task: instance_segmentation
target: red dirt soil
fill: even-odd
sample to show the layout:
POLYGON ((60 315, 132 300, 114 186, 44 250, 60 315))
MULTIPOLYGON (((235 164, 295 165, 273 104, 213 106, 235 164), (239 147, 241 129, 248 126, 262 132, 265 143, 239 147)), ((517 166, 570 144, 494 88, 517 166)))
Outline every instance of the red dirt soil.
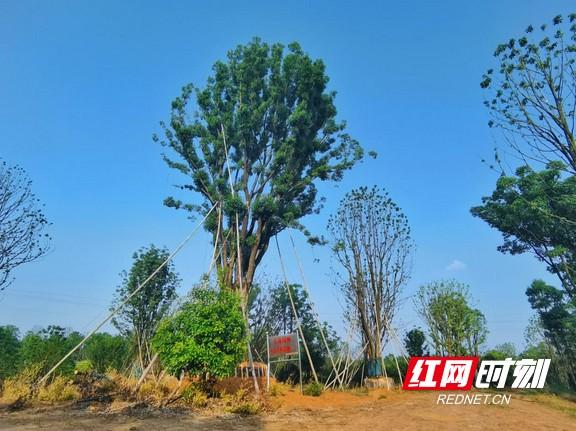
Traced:
POLYGON ((19 430, 111 430, 115 431, 164 430, 267 430, 271 431, 308 430, 486 430, 509 431, 550 430, 576 430, 576 403, 549 396, 524 396, 513 393, 510 405, 436 405, 438 393, 389 391, 383 389, 366 392, 327 392, 318 397, 301 396, 297 391, 289 391, 284 395, 272 398, 273 410, 256 416, 244 417, 228 414, 213 414, 150 412, 127 414, 93 414, 89 410, 58 407, 33 408, 13 413, 0 413, 0 429, 8 431, 19 430))

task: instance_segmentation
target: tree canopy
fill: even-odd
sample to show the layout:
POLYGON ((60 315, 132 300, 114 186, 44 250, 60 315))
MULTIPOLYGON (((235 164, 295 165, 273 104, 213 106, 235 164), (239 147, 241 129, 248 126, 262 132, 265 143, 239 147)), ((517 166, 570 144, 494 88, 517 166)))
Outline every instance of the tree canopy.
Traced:
POLYGON ((478 356, 481 345, 485 342, 487 334, 486 320, 483 314, 477 309, 472 308, 469 303, 470 299, 468 286, 453 280, 433 282, 420 287, 415 297, 416 309, 427 325, 431 342, 436 354, 444 356, 458 356, 471 355, 478 356))
POLYGON ((345 132, 345 123, 337 120, 337 111, 334 102, 336 93, 327 89, 328 79, 323 61, 309 57, 296 42, 286 48, 280 44, 269 45, 256 38, 246 45, 241 45, 228 53, 227 61, 214 63, 212 75, 202 89, 189 83, 173 102, 170 121, 162 124, 165 138, 154 137, 169 151, 164 157, 168 165, 188 177, 188 182, 178 187, 183 191, 192 191, 197 197, 191 204, 173 196, 164 200, 167 206, 204 214, 217 203, 222 203, 222 213, 214 212, 204 226, 212 234, 214 243, 222 245, 220 264, 225 285, 242 290, 241 297, 246 301, 256 268, 261 261, 273 236, 289 227, 301 229, 313 243, 319 240, 300 224, 302 217, 319 210, 321 201, 317 198, 317 181, 337 181, 364 155, 361 146, 345 132), (236 238, 236 223, 241 237, 236 238))
POLYGON ((576 296, 576 176, 563 178, 562 162, 550 162, 545 170, 537 172, 527 166, 519 167, 515 176, 502 176, 498 179, 495 191, 489 196, 482 199, 483 205, 471 208, 472 215, 482 219, 502 233, 505 242, 497 248, 504 253, 517 254, 529 252, 534 254, 538 259, 546 263, 549 271, 558 277, 567 293, 576 296))
POLYGON ((481 87, 487 89, 488 97, 485 103, 492 115, 488 125, 504 130, 509 144, 525 165, 534 162, 543 164, 557 160, 563 162, 568 172, 576 175, 576 140, 574 134, 576 103, 576 14, 571 14, 566 18, 559 14, 553 18, 551 29, 545 24, 536 29, 530 25, 523 36, 511 39, 497 46, 494 55, 499 63, 496 70, 490 69, 483 75, 481 87))
POLYGON ((46 254, 49 249, 50 238, 45 229, 49 224, 42 210, 39 200, 32 191, 30 180, 23 169, 17 166, 9 166, 6 162, 0 161, 0 291, 6 288, 13 280, 12 271, 21 265, 35 260, 46 254))

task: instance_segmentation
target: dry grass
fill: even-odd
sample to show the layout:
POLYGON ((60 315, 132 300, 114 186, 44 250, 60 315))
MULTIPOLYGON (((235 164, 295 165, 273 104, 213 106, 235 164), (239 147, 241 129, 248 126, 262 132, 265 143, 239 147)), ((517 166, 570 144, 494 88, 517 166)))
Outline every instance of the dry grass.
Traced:
POLYGON ((268 407, 264 399, 260 399, 254 396, 251 392, 242 389, 233 394, 222 394, 221 401, 225 411, 232 413, 239 414, 243 416, 251 415, 255 415, 265 411, 268 407))
POLYGON ((270 386, 270 389, 269 394, 274 397, 283 396, 289 391, 292 389, 290 385, 283 383, 275 383, 270 386))
POLYGON ((562 397, 549 394, 539 394, 529 398, 539 403, 572 416, 576 417, 576 401, 562 397))
POLYGON ((37 381, 40 376, 41 370, 41 364, 27 367, 15 376, 5 380, 2 389, 2 401, 8 403, 12 403, 19 400, 23 401, 27 401, 34 397, 34 382, 37 381))
POLYGON ((56 402, 67 401, 78 399, 81 397, 80 391, 69 380, 62 376, 58 376, 48 385, 40 388, 37 396, 40 401, 56 402))

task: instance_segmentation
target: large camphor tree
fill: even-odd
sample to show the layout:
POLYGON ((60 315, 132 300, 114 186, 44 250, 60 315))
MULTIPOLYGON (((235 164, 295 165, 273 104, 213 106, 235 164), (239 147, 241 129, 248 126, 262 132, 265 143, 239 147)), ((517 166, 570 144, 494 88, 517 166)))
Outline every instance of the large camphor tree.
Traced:
POLYGON ((286 228, 300 228, 311 242, 320 241, 303 227, 299 220, 320 209, 316 185, 318 181, 337 181, 364 155, 361 146, 345 132, 345 123, 336 120, 335 92, 327 90, 328 79, 323 61, 312 59, 294 42, 286 49, 280 44, 269 45, 255 39, 248 44, 230 51, 226 62, 219 61, 214 64, 212 73, 203 89, 188 84, 174 101, 169 122, 162 123, 164 138, 154 137, 168 150, 164 157, 168 165, 184 174, 189 180, 179 188, 195 195, 194 204, 172 197, 165 199, 166 206, 204 215, 216 204, 221 204, 218 210, 212 212, 204 225, 221 251, 218 263, 222 283, 240 293, 245 311, 249 291, 258 265, 267 251, 271 238, 286 228))

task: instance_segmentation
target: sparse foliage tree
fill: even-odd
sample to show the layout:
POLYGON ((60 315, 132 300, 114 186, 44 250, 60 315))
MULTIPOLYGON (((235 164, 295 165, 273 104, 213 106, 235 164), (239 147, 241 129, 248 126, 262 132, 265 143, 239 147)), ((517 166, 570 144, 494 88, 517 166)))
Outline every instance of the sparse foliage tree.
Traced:
POLYGON ((566 18, 561 15, 554 17, 551 28, 544 24, 538 29, 529 26, 522 37, 500 44, 493 53, 500 63, 496 70, 490 69, 483 76, 481 86, 491 92, 484 104, 489 108, 492 117, 488 125, 504 130, 508 140, 516 154, 520 156, 524 165, 533 162, 546 164, 551 161, 562 161, 570 174, 576 174, 576 143, 574 132, 576 101, 576 14, 570 14, 566 18))
POLYGON ((344 274, 339 281, 346 300, 346 316, 349 321, 358 325, 362 341, 362 345, 366 345, 365 354, 367 360, 378 360, 381 356, 384 341, 388 334, 387 330, 393 319, 398 306, 399 296, 402 288, 409 279, 411 267, 411 255, 414 247, 407 219, 400 209, 385 192, 380 192, 376 186, 370 190, 362 187, 347 194, 341 202, 337 212, 329 218, 328 230, 332 239, 332 247, 335 258, 344 269, 344 274))
POLYGON ((171 196, 165 200, 165 205, 204 215, 215 203, 222 203, 222 220, 215 211, 204 225, 212 235, 214 242, 223 246, 219 264, 225 285, 239 291, 245 306, 256 269, 266 252, 271 238, 288 227, 299 228, 313 241, 319 241, 299 223, 301 218, 320 209, 316 186, 317 181, 337 181, 364 155, 360 145, 345 132, 345 124, 336 120, 335 92, 327 90, 328 79, 323 61, 311 59, 297 43, 290 44, 287 50, 280 44, 269 45, 256 39, 229 52, 227 61, 214 63, 213 74, 203 89, 189 84, 183 88, 182 95, 173 101, 170 122, 163 124, 165 139, 155 138, 173 154, 163 156, 168 165, 187 176, 190 181, 179 188, 199 194, 200 201, 191 205, 171 196), (239 231, 239 254, 237 246, 236 223, 239 231))
MULTIPOLYGON (((153 357, 150 345, 150 341, 160 321, 166 314, 176 295, 176 290, 181 282, 170 261, 119 311, 112 321, 115 327, 125 336, 133 340, 132 350, 137 356, 141 369, 145 368, 153 357)), ((152 246, 141 249, 133 255, 133 264, 129 272, 122 272, 122 283, 117 289, 112 308, 114 308, 124 301, 143 284, 146 279, 152 275, 169 256, 168 250, 152 246)))
POLYGON ((469 304, 470 298, 467 286, 452 280, 429 283, 421 287, 416 294, 415 301, 416 309, 428 327, 429 334, 436 354, 444 356, 458 356, 471 355, 478 356, 481 345, 485 342, 487 334, 486 321, 484 316, 479 310, 471 308, 469 304))
POLYGON ((49 224, 42 211, 39 201, 32 191, 31 182, 22 168, 10 166, 3 160, 0 164, 0 291, 4 290, 12 281, 12 271, 20 265, 36 260, 48 252, 50 237, 45 231, 49 224))

